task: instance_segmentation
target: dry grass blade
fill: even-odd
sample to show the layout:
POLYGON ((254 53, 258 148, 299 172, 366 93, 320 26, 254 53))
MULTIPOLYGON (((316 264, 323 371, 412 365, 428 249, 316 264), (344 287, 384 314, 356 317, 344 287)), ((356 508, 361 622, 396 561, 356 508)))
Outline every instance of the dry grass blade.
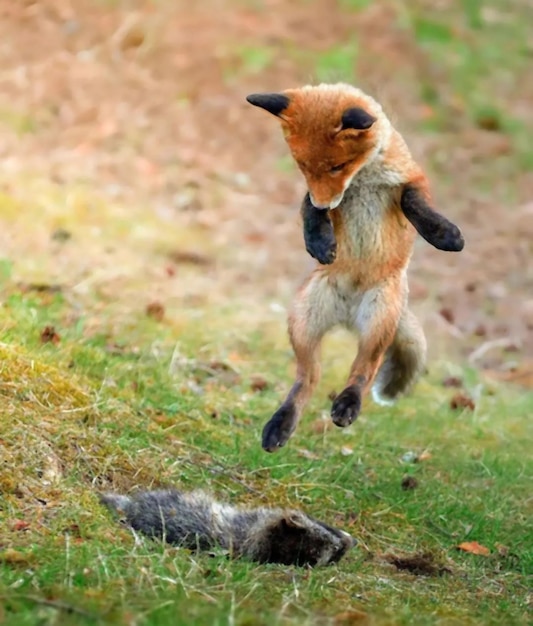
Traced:
POLYGON ((0 600, 11 603, 20 600, 29 601, 33 603, 53 608, 66 613, 78 615, 93 621, 101 621, 102 617, 72 604, 59 600, 54 600, 27 594, 16 593, 9 596, 4 595, 0 595, 0 600))

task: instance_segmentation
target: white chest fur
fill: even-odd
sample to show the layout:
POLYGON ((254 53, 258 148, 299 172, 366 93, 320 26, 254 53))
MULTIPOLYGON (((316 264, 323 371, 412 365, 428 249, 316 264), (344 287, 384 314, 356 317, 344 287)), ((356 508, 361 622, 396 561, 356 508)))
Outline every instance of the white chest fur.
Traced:
POLYGON ((349 247, 349 254, 361 259, 376 255, 385 256, 383 223, 386 213, 390 208, 397 188, 402 182, 402 177, 396 171, 388 169, 381 161, 379 157, 374 161, 360 170, 346 190, 342 201, 337 210, 342 212, 347 238, 346 243, 349 247))
POLYGON ((363 259, 377 254, 381 255, 384 246, 383 235, 383 221, 385 213, 390 205, 391 199, 391 187, 381 186, 356 185, 352 184, 346 191, 342 202, 337 210, 342 212, 346 235, 346 244, 349 248, 349 253, 357 258, 363 259))

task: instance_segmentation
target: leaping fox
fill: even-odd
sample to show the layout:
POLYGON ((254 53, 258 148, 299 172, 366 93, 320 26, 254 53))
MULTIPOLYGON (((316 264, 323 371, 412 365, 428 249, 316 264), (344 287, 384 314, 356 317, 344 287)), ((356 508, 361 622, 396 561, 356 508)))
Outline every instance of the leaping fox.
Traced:
POLYGON ((332 421, 341 428, 350 425, 359 415, 363 396, 371 389, 375 401, 388 404, 410 389, 423 371, 426 358, 426 340, 420 324, 408 307, 407 271, 417 231, 427 241, 440 250, 461 251, 465 242, 458 227, 431 208, 428 180, 420 167, 413 159, 403 138, 393 127, 377 101, 357 88, 341 83, 309 86, 277 93, 254 94, 247 97, 248 102, 278 117, 291 153, 306 180, 308 190, 301 208, 306 249, 319 263, 297 292, 289 314, 289 333, 297 364, 297 376, 288 396, 263 429, 262 444, 266 451, 273 452, 289 440, 320 377, 319 351, 322 338, 334 325, 341 324, 359 334, 359 347, 344 390, 335 398, 331 411, 332 421))

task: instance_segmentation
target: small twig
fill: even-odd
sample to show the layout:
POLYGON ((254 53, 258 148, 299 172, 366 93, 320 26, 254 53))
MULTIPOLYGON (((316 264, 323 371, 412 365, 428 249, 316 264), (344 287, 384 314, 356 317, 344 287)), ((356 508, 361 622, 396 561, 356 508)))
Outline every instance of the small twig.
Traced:
POLYGON ((26 600, 38 604, 51 607, 61 611, 78 614, 93 620, 100 620, 101 617, 78 607, 69 604, 59 600, 53 600, 25 594, 17 594, 12 596, 0 595, 0 601, 26 600))
POLYGON ((499 338, 494 340, 486 341, 469 355, 468 359, 469 363, 473 364, 490 351, 497 348, 505 349, 516 345, 516 341, 514 341, 510 338, 499 338))

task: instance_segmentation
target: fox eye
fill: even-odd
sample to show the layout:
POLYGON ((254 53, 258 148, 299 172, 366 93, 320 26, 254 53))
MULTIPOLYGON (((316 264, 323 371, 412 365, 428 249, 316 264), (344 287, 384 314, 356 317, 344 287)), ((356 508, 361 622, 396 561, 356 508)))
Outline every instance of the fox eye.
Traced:
POLYGON ((333 173, 339 172, 343 170, 348 164, 348 162, 344 162, 344 163, 339 164, 330 168, 330 172, 333 173))

